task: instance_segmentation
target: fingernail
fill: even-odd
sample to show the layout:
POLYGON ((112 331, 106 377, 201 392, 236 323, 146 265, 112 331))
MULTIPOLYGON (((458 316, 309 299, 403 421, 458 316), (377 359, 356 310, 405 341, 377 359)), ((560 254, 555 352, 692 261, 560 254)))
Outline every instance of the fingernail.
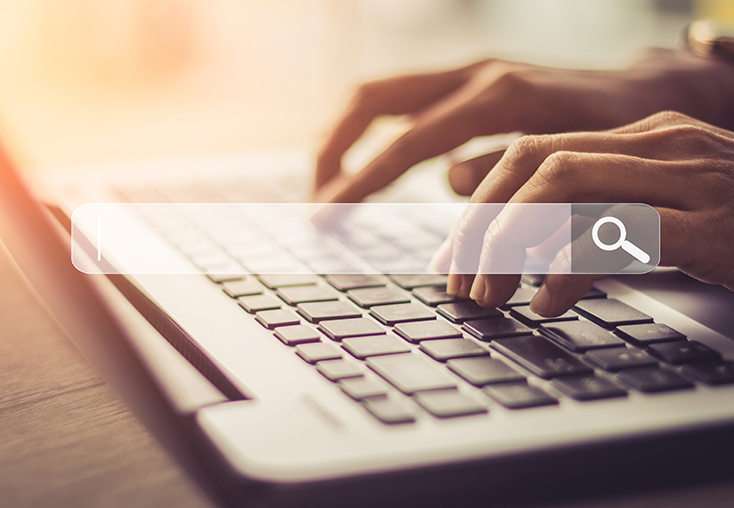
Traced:
POLYGON ((550 293, 547 288, 546 285, 542 285, 531 301, 530 304, 530 310, 535 313, 544 316, 550 312, 551 308, 551 297, 550 293))
POLYGON ((461 282, 461 274, 449 274, 447 282, 447 293, 451 295, 456 295, 460 288, 461 282))
POLYGON ((473 280, 473 276, 468 275, 463 273, 460 277, 460 285, 456 295, 461 298, 469 298, 470 291, 473 280))
POLYGON ((479 273, 475 278, 471 288, 469 296, 472 299, 479 302, 483 301, 486 291, 486 287, 485 276, 479 273))

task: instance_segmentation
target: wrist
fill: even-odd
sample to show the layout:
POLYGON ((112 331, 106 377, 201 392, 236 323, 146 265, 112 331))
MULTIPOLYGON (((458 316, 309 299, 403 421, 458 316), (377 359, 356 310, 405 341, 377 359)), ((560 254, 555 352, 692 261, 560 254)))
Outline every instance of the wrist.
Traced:
POLYGON ((681 52, 658 52, 653 61, 647 58, 640 61, 624 73, 631 92, 632 101, 642 110, 647 110, 647 114, 665 110, 674 110, 714 125, 731 130, 734 126, 734 64, 720 59, 705 58, 681 52))

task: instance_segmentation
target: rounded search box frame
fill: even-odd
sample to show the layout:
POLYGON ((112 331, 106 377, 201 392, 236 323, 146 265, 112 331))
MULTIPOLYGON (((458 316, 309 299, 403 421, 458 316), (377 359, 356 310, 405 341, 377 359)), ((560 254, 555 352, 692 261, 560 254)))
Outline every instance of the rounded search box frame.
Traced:
MULTIPOLYGON (((81 205, 72 216, 72 261, 79 270, 88 273, 141 274, 291 274, 295 273, 370 274, 396 274, 447 273, 450 265, 428 267, 431 258, 450 233, 454 239, 454 273, 587 273, 600 274, 647 273, 659 262, 659 217, 655 209, 646 204, 566 204, 370 203, 350 204, 244 203, 101 203, 81 205), (621 247, 611 252, 598 248, 594 242, 591 228, 604 217, 616 217, 623 225, 626 240, 651 256, 648 264, 636 259, 621 247), (459 234, 458 224, 469 227, 470 234, 459 234)), ((607 246, 619 241, 619 231, 609 219, 597 228, 596 236, 607 246)))

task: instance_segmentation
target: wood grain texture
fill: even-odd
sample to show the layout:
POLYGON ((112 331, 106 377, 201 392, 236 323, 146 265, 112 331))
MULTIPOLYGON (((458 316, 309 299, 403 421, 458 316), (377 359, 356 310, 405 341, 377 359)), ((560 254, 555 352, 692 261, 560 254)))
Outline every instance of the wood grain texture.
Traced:
POLYGON ((0 252, 0 506, 5 507, 157 507, 166 506, 189 507, 207 507, 212 505, 178 466, 154 440, 73 346, 39 303, 2 248, 0 252))

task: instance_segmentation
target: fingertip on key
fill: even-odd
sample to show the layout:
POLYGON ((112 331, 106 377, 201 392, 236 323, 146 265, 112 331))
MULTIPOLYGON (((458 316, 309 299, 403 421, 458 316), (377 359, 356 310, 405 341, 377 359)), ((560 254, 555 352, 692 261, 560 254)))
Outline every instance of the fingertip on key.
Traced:
POLYGON ((529 305, 531 311, 544 317, 550 317, 552 302, 552 298, 550 292, 545 284, 543 284, 532 299, 529 305))
POLYGON ((459 289, 456 295, 461 298, 470 298, 470 294, 471 290, 474 280, 474 276, 466 274, 461 274, 461 284, 459 289))
POLYGON ((451 273, 448 275, 446 292, 451 295, 456 296, 460 288, 461 284, 461 274, 451 273))
POLYGON ((469 293, 469 297, 474 300, 480 305, 484 302, 486 295, 486 285, 485 276, 482 274, 477 274, 473 282, 469 293))

